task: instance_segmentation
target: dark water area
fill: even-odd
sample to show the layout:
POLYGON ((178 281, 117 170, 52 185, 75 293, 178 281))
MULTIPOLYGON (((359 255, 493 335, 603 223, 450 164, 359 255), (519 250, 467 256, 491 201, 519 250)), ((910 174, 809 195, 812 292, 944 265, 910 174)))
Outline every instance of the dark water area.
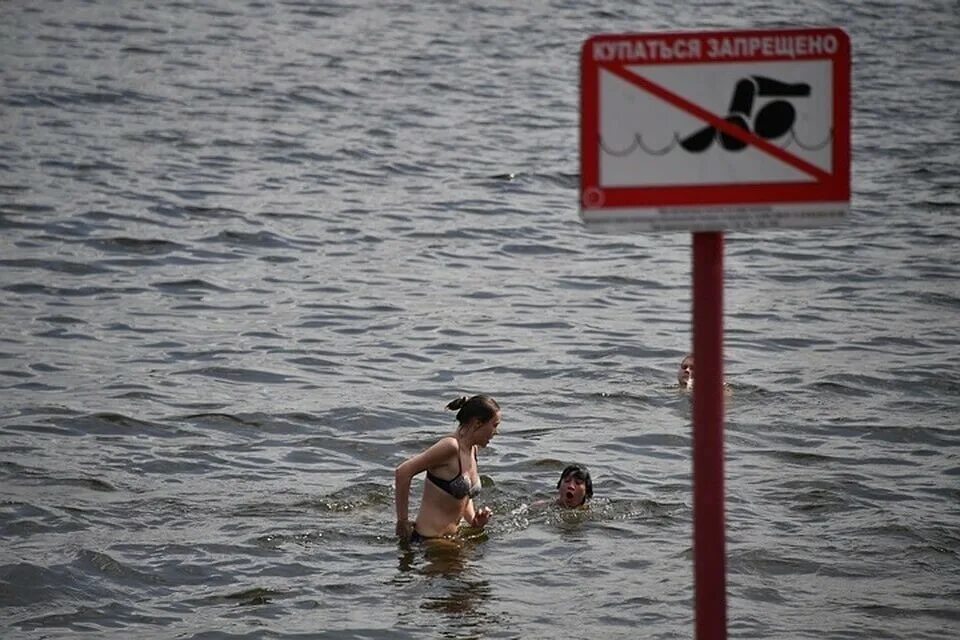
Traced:
POLYGON ((853 48, 853 199, 846 223, 820 229, 728 233, 725 246, 726 494, 728 613, 730 638, 942 639, 960 629, 960 215, 959 9, 956 2, 638 2, 443 3, 237 2, 91 2, 0 3, 0 635, 4 638, 690 638, 693 631, 690 397, 674 388, 677 364, 690 347, 690 235, 588 234, 578 219, 579 47, 595 33, 831 25, 847 29, 853 48), (496 396, 503 408, 501 432, 480 456, 483 497, 496 515, 487 530, 446 546, 403 548, 394 537, 393 468, 454 428, 444 404, 464 392, 496 396), (569 460, 591 466, 597 496, 588 512, 568 512, 541 505, 569 460))

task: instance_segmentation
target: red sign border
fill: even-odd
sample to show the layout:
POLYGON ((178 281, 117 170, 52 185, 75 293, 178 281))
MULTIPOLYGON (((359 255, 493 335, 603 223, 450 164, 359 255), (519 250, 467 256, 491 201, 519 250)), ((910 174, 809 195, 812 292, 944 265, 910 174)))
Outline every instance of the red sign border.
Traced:
MULTIPOLYGON (((581 50, 580 196, 582 209, 595 212, 613 208, 652 208, 676 206, 837 202, 850 200, 850 44, 848 35, 839 27, 820 28, 595 35, 587 39, 581 50), (833 118, 832 172, 811 183, 743 183, 728 185, 679 185, 644 187, 602 187, 599 183, 600 140, 599 133, 599 76, 601 68, 617 73, 612 67, 620 67, 623 73, 617 75, 633 74, 624 67, 637 63, 614 63, 597 61, 593 57, 594 44, 602 42, 651 41, 670 47, 682 39, 732 38, 811 36, 823 36, 828 34, 835 36, 839 45, 833 54, 741 56, 733 58, 696 60, 696 64, 725 64, 758 60, 769 61, 830 60, 832 64, 833 118)), ((660 65, 691 64, 691 60, 674 58, 655 62, 660 65)), ((747 133, 747 142, 756 146, 766 142, 747 133)), ((742 138, 745 132, 725 123, 731 129, 730 134, 742 138)), ((653 92, 661 88, 649 83, 642 88, 653 92)), ((635 79, 624 78, 639 87, 635 79)))

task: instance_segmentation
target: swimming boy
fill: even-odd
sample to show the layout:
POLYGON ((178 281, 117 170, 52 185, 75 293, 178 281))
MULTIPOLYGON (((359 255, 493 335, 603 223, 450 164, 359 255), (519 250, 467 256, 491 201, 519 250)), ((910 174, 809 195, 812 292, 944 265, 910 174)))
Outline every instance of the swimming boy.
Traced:
POLYGON ((678 372, 677 379, 679 387, 685 389, 693 389, 693 380, 694 358, 693 354, 688 354, 681 362, 678 372))

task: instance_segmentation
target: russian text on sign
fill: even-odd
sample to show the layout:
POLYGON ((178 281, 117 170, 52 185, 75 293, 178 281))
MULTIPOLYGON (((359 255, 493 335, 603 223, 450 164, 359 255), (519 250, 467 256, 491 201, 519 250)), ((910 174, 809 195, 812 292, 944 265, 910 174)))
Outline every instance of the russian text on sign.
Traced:
POLYGON ((681 61, 690 62, 705 60, 730 60, 768 58, 773 59, 814 57, 835 54, 839 48, 839 42, 832 33, 822 34, 799 34, 697 38, 653 39, 601 41, 593 42, 592 54, 594 61, 604 63, 651 63, 681 61))

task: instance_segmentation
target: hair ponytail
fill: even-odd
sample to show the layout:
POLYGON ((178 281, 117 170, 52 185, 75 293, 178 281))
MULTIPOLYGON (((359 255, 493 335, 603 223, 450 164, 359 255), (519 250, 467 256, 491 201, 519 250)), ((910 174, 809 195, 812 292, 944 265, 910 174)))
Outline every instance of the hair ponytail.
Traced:
POLYGON ((461 427, 472 419, 477 418, 481 423, 489 421, 495 414, 500 411, 500 405, 491 397, 481 394, 470 397, 460 396, 446 405, 447 410, 457 411, 456 418, 461 427))
POLYGON ((445 409, 456 411, 462 408, 468 401, 467 396, 460 396, 446 405, 445 409))

